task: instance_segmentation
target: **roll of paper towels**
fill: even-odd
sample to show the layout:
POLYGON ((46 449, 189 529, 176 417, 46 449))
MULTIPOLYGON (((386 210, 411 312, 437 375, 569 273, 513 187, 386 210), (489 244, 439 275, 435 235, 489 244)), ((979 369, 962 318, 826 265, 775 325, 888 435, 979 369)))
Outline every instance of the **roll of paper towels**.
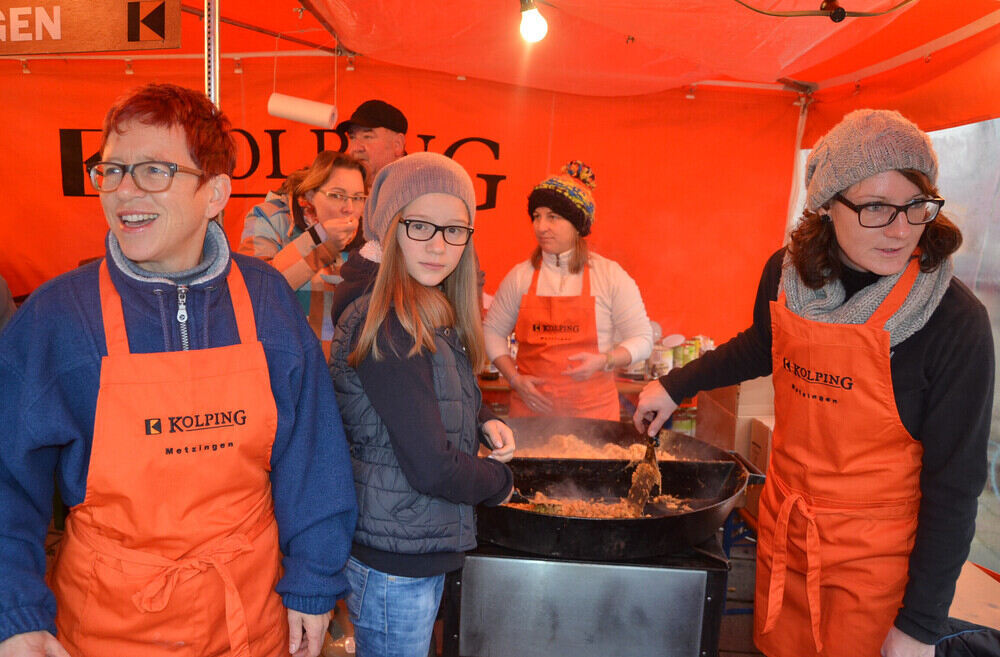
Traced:
POLYGON ((267 108, 268 113, 273 116, 320 127, 332 129, 337 123, 337 111, 334 105, 319 102, 273 92, 268 99, 267 108))

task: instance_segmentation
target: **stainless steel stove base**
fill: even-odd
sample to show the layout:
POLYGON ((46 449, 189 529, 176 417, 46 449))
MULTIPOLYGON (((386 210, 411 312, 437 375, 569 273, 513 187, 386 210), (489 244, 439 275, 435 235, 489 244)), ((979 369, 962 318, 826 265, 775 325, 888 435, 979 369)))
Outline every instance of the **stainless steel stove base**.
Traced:
POLYGON ((461 576, 458 639, 458 654, 467 657, 553 657, 561 655, 577 657, 647 657, 654 654, 670 657, 706 657, 717 654, 719 626, 725 594, 726 568, 673 567, 655 564, 621 564, 555 560, 540 558, 469 554, 461 576))

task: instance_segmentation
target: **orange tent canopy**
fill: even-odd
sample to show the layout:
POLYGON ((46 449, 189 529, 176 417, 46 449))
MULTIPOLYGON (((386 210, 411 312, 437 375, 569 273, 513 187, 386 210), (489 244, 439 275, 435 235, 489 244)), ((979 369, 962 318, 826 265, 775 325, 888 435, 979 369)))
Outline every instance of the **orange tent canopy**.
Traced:
MULTIPOLYGON (((339 148, 337 134, 266 115, 266 98, 273 91, 336 104, 344 117, 367 98, 382 98, 402 108, 409 120, 408 151, 429 150, 453 155, 473 175, 480 204, 475 239, 490 290, 534 247, 524 201, 532 186, 570 159, 583 159, 597 172, 596 219, 591 248, 621 263, 638 282, 650 316, 668 332, 707 334, 720 342, 746 326, 763 260, 782 243, 797 147, 810 144, 851 108, 866 106, 898 108, 928 130, 994 117, 1000 112, 1000 90, 990 83, 1000 65, 1000 11, 993 0, 921 0, 880 18, 770 18, 723 0, 647 3, 622 0, 538 0, 549 23, 549 37, 530 48, 517 36, 518 4, 512 0, 439 0, 431 4, 394 0, 244 0, 222 4, 220 103, 238 130, 239 164, 224 224, 234 246, 239 242, 245 212, 292 170, 308 163, 319 148, 339 148), (338 45, 356 57, 333 56, 338 45)), ((102 253, 106 228, 95 193, 85 184, 85 160, 96 157, 102 116, 117 95, 139 83, 168 81, 195 88, 203 87, 201 8, 191 5, 182 14, 182 49, 175 51, 27 58, 28 75, 19 60, 0 62, 6 125, 0 145, 7 156, 0 164, 9 192, 0 214, 0 271, 16 295, 26 295, 46 280, 102 253)), ((812 9, 817 0, 757 0, 765 9, 812 9)), ((896 3, 857 0, 849 8, 875 12, 896 3)))

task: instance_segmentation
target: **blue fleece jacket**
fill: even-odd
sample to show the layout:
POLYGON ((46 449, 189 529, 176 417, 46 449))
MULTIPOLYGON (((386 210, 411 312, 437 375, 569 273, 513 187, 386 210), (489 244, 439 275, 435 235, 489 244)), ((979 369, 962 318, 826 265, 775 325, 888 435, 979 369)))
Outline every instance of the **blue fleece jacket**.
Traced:
MULTIPOLYGON (((98 290, 98 260, 43 284, 30 296, 0 336, 0 630, 0 640, 25 631, 54 630, 55 600, 44 581, 45 566, 44 542, 51 514, 54 481, 70 508, 84 501, 101 367, 106 348, 98 290)), ((284 574, 276 588, 286 607, 307 613, 328 612, 349 588, 341 572, 348 556, 357 513, 351 466, 334 392, 319 344, 289 286, 277 271, 257 259, 230 253, 223 237, 211 265, 190 283, 187 299, 190 350, 237 344, 238 334, 226 279, 233 259, 238 262, 251 297, 259 339, 263 344, 278 415, 270 473, 284 574)), ((122 298, 125 322, 132 353, 150 353, 180 350, 182 345, 177 316, 177 286, 169 280, 136 276, 134 264, 124 260, 109 234, 107 259, 112 280, 122 298)), ((219 243, 220 229, 208 234, 219 243)))

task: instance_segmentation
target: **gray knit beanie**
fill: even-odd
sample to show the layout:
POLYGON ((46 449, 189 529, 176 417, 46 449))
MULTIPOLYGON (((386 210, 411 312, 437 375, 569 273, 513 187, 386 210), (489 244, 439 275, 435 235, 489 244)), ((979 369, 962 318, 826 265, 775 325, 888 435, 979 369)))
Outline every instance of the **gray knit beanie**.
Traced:
POLYGON ((816 143, 807 161, 805 176, 807 193, 806 210, 816 212, 836 194, 869 177, 886 171, 908 169, 925 173, 932 185, 936 184, 938 168, 937 159, 928 135, 897 111, 862 109, 848 114, 816 143))
POLYGON ((378 172, 372 185, 364 211, 364 235, 366 240, 382 242, 393 218, 410 202, 423 195, 431 193, 444 193, 457 197, 465 203, 469 213, 470 226, 473 225, 476 203, 475 193, 471 179, 463 167, 452 159, 440 154, 428 152, 419 152, 401 158, 385 166, 378 172))

